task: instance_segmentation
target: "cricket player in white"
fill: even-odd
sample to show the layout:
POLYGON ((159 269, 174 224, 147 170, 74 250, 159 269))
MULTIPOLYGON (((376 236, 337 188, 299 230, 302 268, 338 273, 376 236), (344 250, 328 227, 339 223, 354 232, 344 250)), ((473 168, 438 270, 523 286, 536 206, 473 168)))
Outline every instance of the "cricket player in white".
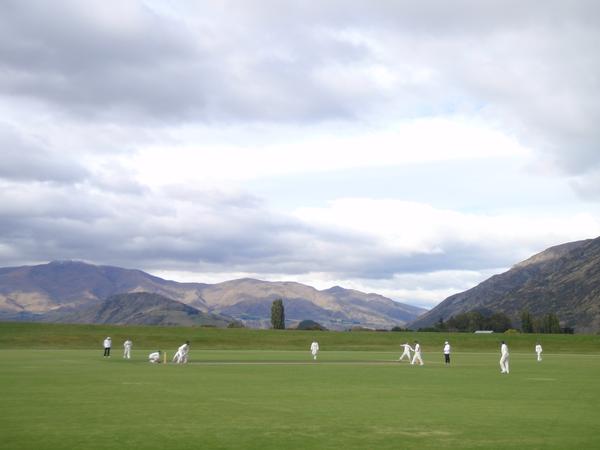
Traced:
POLYGON ((112 342, 111 338, 110 337, 106 337, 103 343, 104 347, 104 357, 110 357, 110 353, 112 342))
POLYGON ((445 364, 448 365, 450 364, 450 359, 451 347, 448 341, 445 341, 443 351, 445 359, 445 364))
POLYGON ((128 339, 124 342, 123 347, 124 345, 124 351, 123 358, 126 359, 130 359, 132 345, 132 341, 129 339, 128 339))
POLYGON ((540 362, 542 361, 542 347, 540 343, 538 342, 535 347, 535 351, 537 354, 537 361, 540 362))
POLYGON ((501 346, 501 356, 499 364, 501 369, 501 373, 504 373, 509 374, 509 352, 508 347, 504 341, 502 341, 501 346))
POLYGON ((314 361, 315 359, 316 361, 319 350, 319 345, 317 341, 313 341, 311 344, 310 349, 314 361))
POLYGON ((160 356, 161 352, 160 350, 156 352, 154 352, 149 354, 148 358, 150 363, 160 363, 160 356))
POLYGON ((412 347, 407 342, 403 344, 401 344, 401 347, 403 347, 403 352, 398 361, 402 361, 406 355, 409 363, 411 360, 411 351, 414 351, 412 347))
POLYGON ((174 356, 173 361, 174 362, 178 364, 184 364, 188 362, 189 345, 189 341, 186 341, 186 343, 180 346, 174 356))
POLYGON ((418 360, 420 366, 424 365, 421 355, 421 349, 420 345, 417 340, 416 342, 415 340, 414 353, 413 358, 410 365, 414 365, 418 360))

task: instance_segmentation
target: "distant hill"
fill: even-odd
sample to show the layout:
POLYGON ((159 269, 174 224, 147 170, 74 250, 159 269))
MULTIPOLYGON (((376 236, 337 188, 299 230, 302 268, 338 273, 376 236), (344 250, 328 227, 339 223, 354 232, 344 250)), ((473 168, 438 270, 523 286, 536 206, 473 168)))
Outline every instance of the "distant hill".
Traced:
POLYGON ((143 292, 135 292, 133 293, 114 295, 102 302, 94 302, 79 308, 62 308, 48 312, 40 320, 47 322, 105 324, 150 325, 175 326, 207 326, 226 327, 233 319, 214 314, 204 313, 188 305, 170 299, 158 294, 143 292))
POLYGON ((85 306, 95 304, 117 294, 140 292, 154 293, 185 304, 202 312, 233 317, 252 327, 268 327, 270 323, 270 311, 272 300, 283 298, 288 325, 292 326, 305 319, 313 320, 330 329, 342 329, 358 326, 374 328, 390 328, 394 326, 402 326, 424 313, 424 309, 399 303, 385 297, 337 287, 321 291, 309 286, 293 282, 270 282, 251 279, 234 280, 216 284, 190 283, 180 283, 155 277, 142 271, 108 266, 98 266, 76 261, 57 261, 42 265, 5 268, 0 268, 0 320, 31 320, 40 314, 55 311, 55 316, 75 311, 79 314, 85 306))
POLYGON ((399 303, 377 294, 367 294, 359 291, 342 288, 338 286, 325 290, 318 290, 310 286, 294 282, 270 282, 251 279, 240 279, 203 287, 200 292, 207 304, 214 305, 214 311, 241 319, 250 326, 267 326, 270 322, 270 312, 272 301, 279 298, 284 300, 286 321, 292 326, 304 319, 311 319, 330 329, 345 329, 358 325, 373 328, 389 328, 399 324, 405 324, 427 311, 421 308, 399 303))
POLYGON ((552 312, 557 314, 563 326, 573 327, 578 332, 597 332, 600 328, 600 238, 578 241, 552 247, 516 265, 508 271, 490 278, 472 289, 450 296, 434 308, 416 320, 409 324, 410 328, 416 329, 433 325, 441 318, 445 320, 456 314, 473 310, 484 310, 494 312, 502 312, 508 315, 517 327, 520 323, 520 312, 527 308, 532 315, 540 316, 552 312))
POLYGON ((134 292, 152 292, 188 304, 193 303, 197 309, 207 310, 198 291, 203 285, 199 283, 180 283, 161 279, 141 271, 108 266, 98 266, 77 261, 55 261, 47 264, 31 266, 0 268, 0 310, 16 312, 44 312, 64 306, 77 306, 96 300, 103 300, 115 294, 134 292))

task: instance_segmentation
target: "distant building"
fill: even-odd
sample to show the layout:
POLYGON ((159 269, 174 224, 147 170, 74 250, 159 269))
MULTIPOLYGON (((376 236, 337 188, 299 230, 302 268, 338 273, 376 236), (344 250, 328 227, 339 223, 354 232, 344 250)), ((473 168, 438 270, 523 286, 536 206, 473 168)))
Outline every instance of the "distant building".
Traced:
POLYGON ((476 334, 490 334, 495 332, 492 330, 477 330, 473 332, 476 334))

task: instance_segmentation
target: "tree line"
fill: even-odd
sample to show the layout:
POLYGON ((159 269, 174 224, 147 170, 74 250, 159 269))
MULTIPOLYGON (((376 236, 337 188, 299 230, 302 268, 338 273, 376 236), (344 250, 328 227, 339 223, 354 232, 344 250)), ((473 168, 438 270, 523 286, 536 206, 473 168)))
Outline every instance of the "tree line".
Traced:
MULTIPOLYGON (((433 327, 419 329, 418 331, 434 331, 441 332, 445 331, 468 332, 473 332, 479 330, 488 330, 502 333, 513 328, 512 320, 505 313, 499 312, 490 312, 474 310, 458 314, 445 321, 441 317, 433 327)), ((528 310, 521 313, 521 333, 573 333, 573 329, 568 327, 561 328, 558 316, 554 313, 550 313, 537 317, 530 314, 528 310)))
MULTIPOLYGON (((452 316, 446 322, 441 317, 433 327, 421 328, 417 331, 452 332, 473 332, 479 330, 488 330, 500 333, 513 329, 512 321, 505 313, 486 310, 473 310, 452 316)), ((550 313, 540 316, 532 316, 528 310, 523 310, 521 314, 521 333, 574 333, 573 328, 561 328, 558 316, 554 313, 550 313)), ((271 324, 273 329, 285 329, 285 312, 282 298, 272 302, 271 313, 271 324)), ((319 324, 315 323, 310 329, 324 329, 319 324)), ((404 328, 394 327, 393 331, 406 331, 404 328)))
POLYGON ((565 333, 572 334, 574 330, 569 327, 561 328, 558 316, 554 313, 549 313, 542 316, 532 316, 528 310, 524 310, 521 314, 521 331, 524 333, 565 333))
POLYGON ((473 332, 479 330, 490 330, 496 332, 504 332, 512 328, 512 323, 510 319, 506 314, 499 312, 489 314, 485 314, 478 310, 474 310, 452 316, 446 322, 441 317, 433 328, 425 329, 421 329, 418 331, 437 331, 473 332))

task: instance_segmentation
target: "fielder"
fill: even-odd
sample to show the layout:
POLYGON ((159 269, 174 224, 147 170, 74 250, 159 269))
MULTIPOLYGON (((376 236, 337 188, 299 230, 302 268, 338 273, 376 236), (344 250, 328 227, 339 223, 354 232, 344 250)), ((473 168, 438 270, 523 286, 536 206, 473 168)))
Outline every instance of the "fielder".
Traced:
POLYGON ((316 361, 319 350, 319 345, 317 341, 313 341, 310 347, 310 350, 314 361, 315 359, 316 361))
POLYGON ((509 352, 508 347, 504 341, 502 341, 501 346, 501 356, 499 364, 501 369, 501 373, 505 374, 503 373, 509 374, 509 352))
POLYGON ((445 360, 445 364, 448 365, 450 364, 450 359, 451 347, 448 341, 445 341, 445 344, 443 350, 445 360))
POLYGON ((414 351, 412 347, 407 342, 403 344, 401 344, 401 347, 403 347, 403 352, 398 361, 402 361, 406 355, 409 363, 411 360, 411 351, 414 351))
POLYGON ((161 362, 160 358, 161 356, 161 352, 159 349, 158 351, 151 353, 148 356, 150 364, 151 363, 159 363, 161 362))
POLYGON ((104 357, 110 357, 110 353, 112 342, 111 338, 110 337, 106 337, 103 343, 104 347, 104 357))
POLYGON ((540 343, 538 342, 535 347, 535 351, 537 354, 537 361, 540 362, 542 361, 542 347, 540 343))
POLYGON ((180 346, 174 356, 172 361, 175 363, 180 364, 184 364, 188 362, 189 345, 190 341, 186 341, 186 343, 180 346))
POLYGON ((124 345, 124 351, 123 358, 126 359, 130 359, 131 350, 132 346, 132 341, 129 339, 128 339, 124 342, 123 347, 124 345))
POLYGON ((418 360, 420 366, 424 365, 421 355, 421 350, 420 345, 417 340, 416 342, 415 340, 414 353, 413 358, 410 365, 414 365, 418 360))

